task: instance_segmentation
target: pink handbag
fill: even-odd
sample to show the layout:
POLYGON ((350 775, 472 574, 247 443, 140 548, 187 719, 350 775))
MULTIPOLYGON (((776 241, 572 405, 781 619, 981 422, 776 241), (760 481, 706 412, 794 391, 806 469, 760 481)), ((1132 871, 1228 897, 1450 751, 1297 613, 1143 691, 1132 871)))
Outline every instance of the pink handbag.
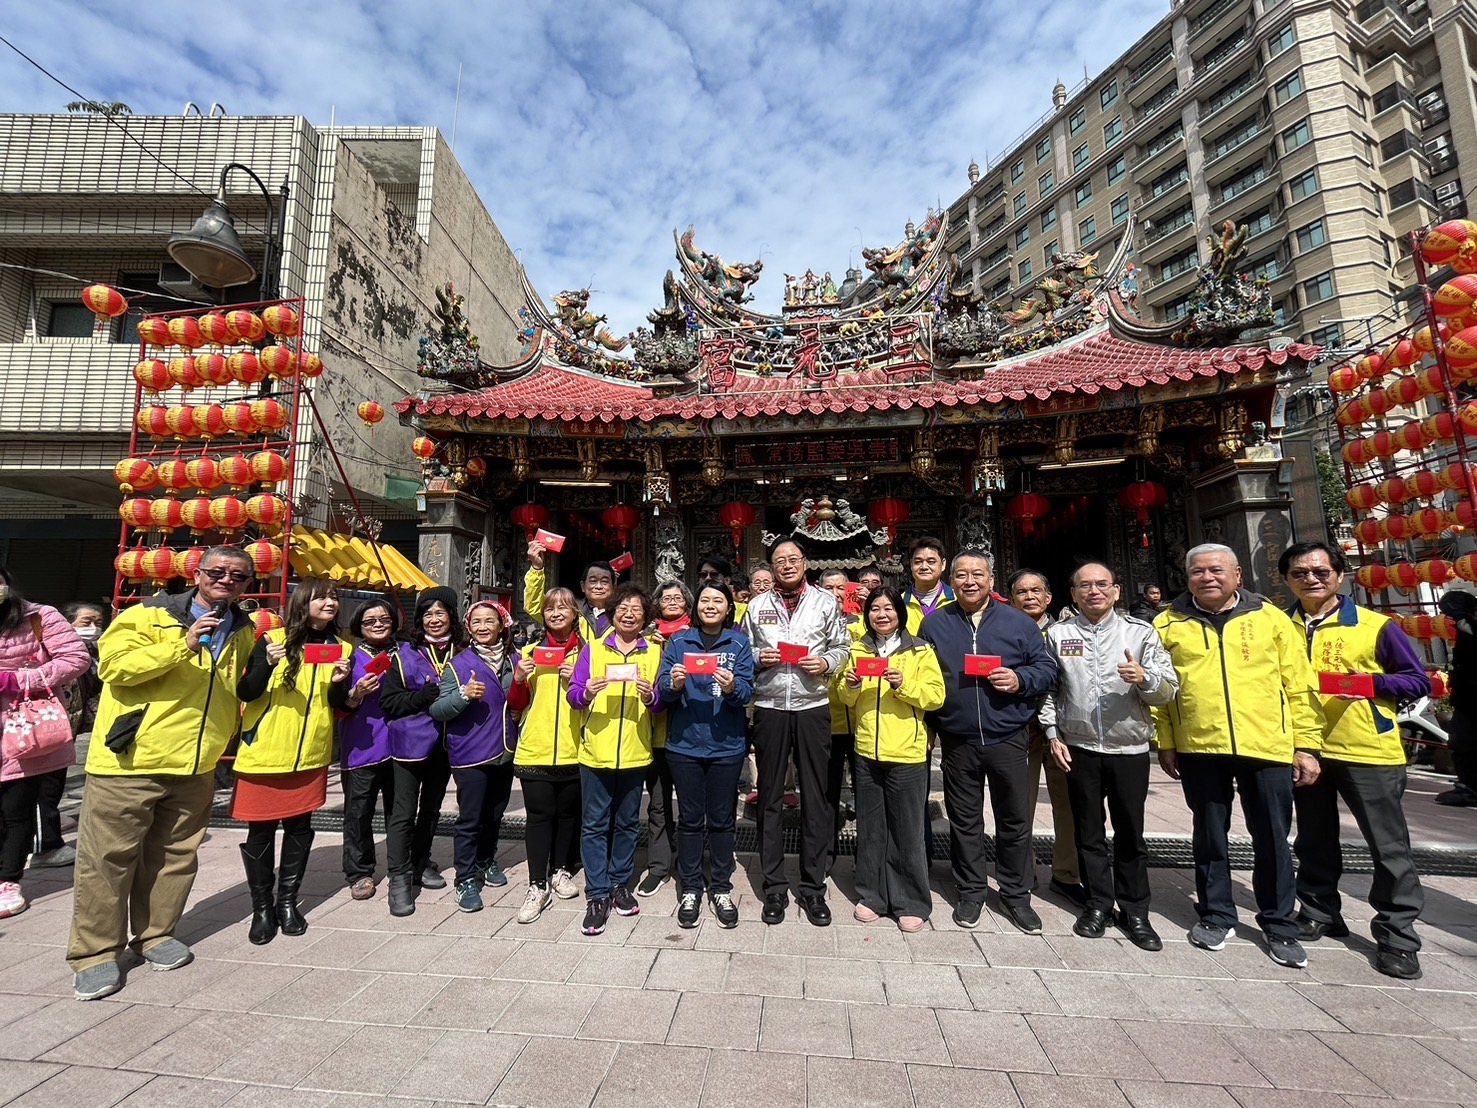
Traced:
MULTIPOLYGON (((32 758, 53 752, 74 740, 67 709, 38 671, 28 667, 16 673, 22 685, 21 696, 4 709, 3 727, 0 731, 0 756, 7 760, 32 758), (45 696, 35 695, 33 691, 33 678, 40 680, 45 696)), ((40 661, 38 652, 43 648, 39 617, 33 615, 31 619, 32 630, 37 640, 38 653, 30 657, 31 666, 40 661)))

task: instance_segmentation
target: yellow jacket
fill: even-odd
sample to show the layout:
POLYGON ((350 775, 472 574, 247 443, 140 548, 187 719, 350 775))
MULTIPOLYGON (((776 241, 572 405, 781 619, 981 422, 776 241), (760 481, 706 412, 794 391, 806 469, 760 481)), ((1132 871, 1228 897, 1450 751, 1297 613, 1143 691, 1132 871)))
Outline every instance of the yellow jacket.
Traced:
MULTIPOLYGON (((293 685, 286 684, 287 663, 286 659, 271 668, 266 693, 245 705, 241 741, 233 767, 240 774, 282 774, 323 768, 332 761, 335 718, 329 698, 335 666, 300 664, 293 685)), ((285 627, 268 631, 263 638, 268 642, 285 643, 285 627)), ((353 649, 352 644, 339 639, 346 658, 353 649)))
POLYGON ((924 616, 955 602, 954 592, 950 586, 944 583, 933 608, 926 612, 911 586, 902 592, 906 608, 906 630, 913 635, 919 634, 924 616))
POLYGON ((1295 750, 1317 753, 1323 744, 1324 714, 1318 698, 1316 678, 1296 629, 1288 617, 1261 596, 1242 590, 1221 634, 1185 593, 1153 621, 1179 676, 1179 692, 1171 703, 1153 709, 1157 747, 1185 753, 1231 754, 1291 765, 1295 750))
POLYGON ((904 631, 902 645, 888 658, 889 666, 901 672, 902 682, 895 691, 886 679, 878 677, 862 678, 860 687, 852 688, 843 676, 855 671, 858 659, 878 657, 874 638, 870 635, 853 644, 850 658, 838 686, 842 699, 851 707, 857 755, 879 762, 918 764, 927 760, 927 729, 923 715, 944 705, 945 692, 942 674, 934 648, 904 631))
POLYGON ((245 613, 233 609, 235 629, 215 659, 207 647, 192 655, 186 643, 187 628, 195 621, 190 610, 195 591, 156 596, 124 609, 98 641, 98 674, 103 684, 86 765, 87 773, 108 776, 151 775, 193 775, 211 772, 239 726, 240 706, 234 690, 253 648, 254 628, 245 613), (110 740, 122 749, 117 754, 107 746, 110 740))
POLYGON ((654 722, 664 706, 660 698, 653 706, 642 698, 634 681, 614 681, 597 692, 589 692, 588 683, 605 676, 608 666, 615 664, 633 664, 639 667, 640 676, 655 686, 662 653, 640 637, 630 654, 624 654, 616 646, 615 633, 611 632, 602 639, 591 642, 581 654, 572 676, 568 697, 570 705, 587 710, 578 756, 581 765, 603 770, 624 770, 644 768, 653 761, 654 722))
MULTIPOLYGON (((546 591, 546 579, 544 571, 530 566, 526 572, 524 580, 523 609, 529 617, 542 624, 542 614, 546 591)), ((594 642, 598 632, 609 630, 609 621, 603 612, 592 611, 587 602, 579 598, 576 592, 577 632, 583 642, 594 642)))
MULTIPOLYGON (((838 671, 830 692, 831 735, 836 736, 850 736, 854 734, 854 727, 850 707, 841 696, 842 671, 838 671)), ((866 632, 865 622, 860 615, 843 613, 842 618, 854 642, 859 641, 866 632)))
MULTIPOLYGON (((514 763, 521 766, 572 766, 578 763, 579 737, 585 726, 585 711, 570 705, 566 696, 568 689, 556 667, 538 667, 526 683, 520 684, 516 679, 509 691, 509 703, 514 710, 523 709, 514 763)), ((540 641, 525 647, 521 657, 529 658, 537 647, 553 645, 546 641, 540 641)), ((581 647, 576 647, 572 660, 577 659, 581 647)))

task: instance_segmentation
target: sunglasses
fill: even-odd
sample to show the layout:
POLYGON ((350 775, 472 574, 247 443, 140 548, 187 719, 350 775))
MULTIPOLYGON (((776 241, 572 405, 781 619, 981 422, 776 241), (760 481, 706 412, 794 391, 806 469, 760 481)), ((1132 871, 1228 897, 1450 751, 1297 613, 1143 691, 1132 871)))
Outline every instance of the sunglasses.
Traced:
POLYGON ((252 576, 251 571, 240 571, 220 569, 201 568, 198 572, 204 575, 213 582, 238 583, 250 580, 252 576))

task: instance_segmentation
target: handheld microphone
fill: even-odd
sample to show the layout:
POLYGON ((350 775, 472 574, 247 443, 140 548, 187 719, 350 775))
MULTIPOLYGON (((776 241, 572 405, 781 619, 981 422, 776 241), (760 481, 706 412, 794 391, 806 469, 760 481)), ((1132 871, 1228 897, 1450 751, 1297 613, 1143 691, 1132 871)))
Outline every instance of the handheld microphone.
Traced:
MULTIPOLYGON (((210 613, 213 616, 218 619, 223 619, 229 610, 229 602, 225 601, 221 601, 214 606, 210 613)), ((207 647, 211 645, 212 632, 208 631, 201 636, 200 641, 201 645, 207 647)))

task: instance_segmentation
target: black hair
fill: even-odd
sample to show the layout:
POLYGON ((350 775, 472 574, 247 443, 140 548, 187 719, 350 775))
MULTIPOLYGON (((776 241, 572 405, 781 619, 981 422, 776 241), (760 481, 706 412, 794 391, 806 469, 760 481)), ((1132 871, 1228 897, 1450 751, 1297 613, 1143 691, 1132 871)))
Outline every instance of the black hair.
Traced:
POLYGON ((819 583, 823 585, 828 578, 839 574, 845 580, 849 582, 851 580, 846 570, 838 567, 831 567, 821 571, 818 578, 819 583))
MULTIPOLYGON (((338 597, 338 584, 326 578, 306 578, 299 581, 288 598, 284 614, 286 658, 283 676, 286 686, 294 686, 302 663, 303 647, 311 630, 309 608, 312 601, 324 597, 338 597)), ((324 629, 336 638, 339 634, 338 611, 324 629)))
POLYGON ((422 592, 417 598, 409 639, 415 647, 420 648, 426 644, 424 617, 432 606, 439 603, 447 612, 449 619, 450 646, 454 650, 464 646, 467 640, 465 628, 460 618, 457 594, 450 587, 439 586, 422 592))
MULTIPOLYGON (((771 559, 781 546, 792 545, 797 549, 803 559, 808 560, 808 553, 804 544, 799 538, 792 536, 787 536, 779 539, 769 549, 771 559)), ((772 567, 766 566, 768 568, 772 571, 772 567)))
POLYGON ((1007 596, 1013 593, 1015 586, 1024 578, 1030 576, 1038 578, 1044 584, 1048 595, 1053 594, 1050 582, 1045 573, 1029 568, 1021 568, 1012 573, 1006 581, 1006 592, 1007 596))
POLYGON ((875 564, 869 564, 857 570, 856 578, 859 582, 863 575, 870 574, 874 574, 880 579, 885 580, 885 576, 880 567, 875 564))
POLYGON ((727 583, 719 582, 705 582, 699 586, 693 606, 694 610, 693 624, 701 629, 701 622, 695 617, 696 598, 700 598, 703 592, 711 590, 719 592, 725 599, 728 606, 723 626, 730 629, 734 624, 736 604, 733 591, 727 583))
POLYGON ((651 622, 655 615, 652 597, 643 586, 634 582, 628 582, 618 586, 613 592, 605 610, 608 617, 613 621, 616 610, 623 601, 633 598, 639 599, 643 606, 642 627, 651 622))
POLYGON ((733 565, 725 558, 718 555, 712 555, 702 559, 698 566, 699 574, 705 567, 710 567, 717 571, 726 581, 733 576, 733 565))
POLYGON ((596 560, 587 564, 583 571, 580 580, 582 586, 592 570, 599 570, 609 575, 613 584, 618 580, 618 575, 609 562, 605 560, 596 560))
POLYGON ((1324 541, 1307 541, 1293 544, 1284 551, 1279 559, 1278 570, 1281 577, 1286 578, 1292 562, 1317 552, 1324 552, 1335 572, 1342 575, 1347 572, 1347 561, 1340 549, 1324 541))
POLYGON ((351 619, 349 626, 350 633, 356 638, 363 639, 362 625, 364 617, 368 612, 381 608, 387 610, 391 623, 391 639, 397 637, 400 631, 402 620, 398 605, 387 599, 368 601, 360 606, 351 619))
POLYGON ((69 624, 74 623, 78 615, 85 610, 97 611, 107 621, 109 608, 108 604, 100 602, 74 601, 68 603, 61 609, 61 613, 69 624))
POLYGON ((909 565, 914 557, 920 550, 931 549, 938 553, 941 560, 947 560, 947 555, 942 540, 932 535, 924 535, 915 540, 909 547, 907 558, 909 565))
POLYGON ((900 591, 893 586, 884 584, 871 592, 863 608, 863 618, 868 631, 877 634, 871 623, 871 611, 875 601, 879 599, 889 599, 897 615, 899 631, 905 629, 907 621, 907 608, 900 591))
POLYGON ((6 599, 0 603, 0 630, 9 630, 19 627, 24 620, 27 603, 15 586, 14 577, 7 566, 0 565, 0 580, 10 589, 6 599))

